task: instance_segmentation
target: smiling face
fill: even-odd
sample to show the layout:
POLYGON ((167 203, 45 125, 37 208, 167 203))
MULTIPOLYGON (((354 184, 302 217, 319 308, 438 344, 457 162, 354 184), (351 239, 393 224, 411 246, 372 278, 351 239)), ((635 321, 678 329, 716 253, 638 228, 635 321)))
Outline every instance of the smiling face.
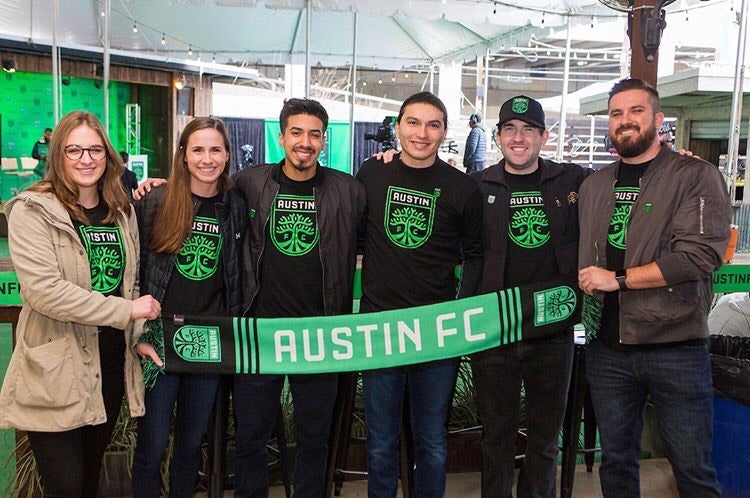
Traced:
POLYGON ((401 145, 401 161, 408 166, 418 168, 428 167, 434 164, 436 159, 438 150, 446 135, 446 129, 444 123, 445 118, 442 111, 436 107, 427 103, 418 102, 409 105, 404 108, 402 117, 395 127, 397 136, 401 145))
POLYGON ((316 165, 321 152, 325 144, 324 135, 324 125, 320 118, 309 114, 298 114, 289 116, 286 128, 279 136, 279 142, 285 152, 285 159, 283 167, 284 174, 289 178, 296 181, 303 181, 314 177, 316 170, 316 165))
POLYGON ((88 197, 94 195, 98 200, 97 191, 97 183, 104 173, 106 168, 106 145, 97 131, 84 123, 70 130, 63 147, 71 151, 70 156, 66 152, 63 157, 63 168, 67 178, 79 188, 79 197, 88 197), (70 159, 77 155, 78 151, 73 146, 86 150, 82 151, 82 155, 76 159, 70 159), (95 148, 93 154, 99 159, 93 159, 91 148, 95 148), (101 154, 103 148, 105 154, 101 154))
POLYGON ((612 96, 609 103, 609 136, 617 151, 625 163, 639 164, 648 161, 657 155, 659 150, 658 131, 664 119, 663 113, 654 111, 649 95, 645 90, 634 89, 620 92, 612 96))
POLYGON ((538 128, 518 119, 512 119, 501 124, 497 134, 498 141, 505 160, 505 170, 513 174, 532 174, 538 167, 538 158, 540 150, 546 143, 549 135, 548 131, 538 128))
POLYGON ((185 158, 190 176, 190 188, 192 193, 205 197, 211 197, 217 194, 219 178, 225 170, 228 158, 228 152, 225 147, 224 138, 215 128, 205 128, 193 132, 188 138, 185 153, 185 158))

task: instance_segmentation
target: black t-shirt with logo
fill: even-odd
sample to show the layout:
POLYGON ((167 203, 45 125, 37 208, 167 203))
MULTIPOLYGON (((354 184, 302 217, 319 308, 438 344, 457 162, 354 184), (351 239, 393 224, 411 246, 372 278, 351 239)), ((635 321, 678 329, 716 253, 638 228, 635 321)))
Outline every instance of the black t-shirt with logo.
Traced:
POLYGON ((222 193, 208 199, 192 194, 192 200, 200 204, 192 222, 191 233, 185 240, 180 251, 175 258, 174 265, 162 306, 162 316, 170 316, 174 314, 189 315, 226 315, 223 260, 222 255, 224 243, 220 225, 216 213, 216 204, 222 200, 222 193))
MULTIPOLYGON (((85 249, 90 269, 92 290, 108 296, 113 295, 122 296, 121 288, 126 259, 126 255, 123 235, 118 227, 113 223, 103 223, 108 213, 108 206, 101 200, 93 209, 82 208, 84 214, 89 221, 90 225, 85 225, 72 218, 74 227, 85 249)), ((108 360, 101 362, 102 371, 121 371, 124 360, 125 343, 123 331, 109 327, 99 327, 99 347, 100 357, 108 360)))
MULTIPOLYGON (((633 205, 637 201, 640 190, 640 180, 651 163, 651 161, 641 164, 627 164, 619 163, 618 178, 613 190, 615 198, 615 208, 611 218, 608 232, 606 252, 608 270, 615 271, 624 267, 626 244, 627 227, 633 205)), ((602 315, 601 327, 598 337, 607 345, 615 349, 621 350, 633 348, 635 346, 621 345, 619 339, 619 291, 605 293, 604 305, 602 315)))
POLYGON ((320 170, 312 179, 300 182, 287 178, 282 169, 280 176, 280 187, 273 204, 269 219, 266 224, 264 249, 260 260, 259 289, 251 311, 252 316, 261 318, 284 317, 317 316, 324 314, 323 287, 323 272, 320 252, 320 234, 314 192, 321 181, 320 170))
POLYGON ((544 281, 553 278, 559 273, 552 245, 548 218, 545 209, 540 189, 541 169, 537 170, 527 175, 519 175, 505 172, 505 178, 510 190, 509 223, 507 229, 507 253, 504 278, 504 284, 506 288, 519 286, 534 282, 544 281))
POLYGON ((456 299, 455 266, 462 260, 462 253, 468 257, 481 257, 481 218, 482 202, 478 184, 471 178, 439 160, 428 168, 411 168, 402 163, 399 158, 386 165, 380 161, 367 160, 356 177, 366 186, 367 203, 366 240, 363 268, 363 296, 361 303, 361 311, 377 311, 429 304, 456 299))

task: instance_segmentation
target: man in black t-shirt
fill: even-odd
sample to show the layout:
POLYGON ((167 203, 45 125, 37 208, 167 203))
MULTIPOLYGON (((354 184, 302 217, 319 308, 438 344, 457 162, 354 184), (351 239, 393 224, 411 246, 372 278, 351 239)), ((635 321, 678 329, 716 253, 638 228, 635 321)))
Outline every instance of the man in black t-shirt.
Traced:
MULTIPOLYGON (((478 181, 483 194, 484 214, 483 223, 484 263, 481 293, 494 292, 506 288, 544 282, 565 275, 574 276, 577 269, 578 232, 577 193, 586 171, 576 164, 551 162, 538 156, 548 138, 542 106, 536 101, 521 94, 505 102, 500 109, 497 137, 504 159, 497 164, 471 176, 478 181)), ((561 326, 556 334, 538 340, 528 340, 478 353, 471 357, 479 411, 483 424, 483 453, 482 498, 503 498, 512 496, 519 401, 522 381, 525 388, 527 435, 526 451, 517 485, 517 495, 554 498, 555 492, 558 436, 564 415, 573 351, 572 329, 561 326)))
MULTIPOLYGON (((402 104, 395 129, 403 150, 394 162, 385 166, 382 160, 370 159, 363 164, 357 177, 365 186, 367 198, 366 232, 363 271, 361 310, 367 312, 395 309, 437 303, 475 294, 481 269, 481 198, 476 182, 438 158, 437 151, 446 134, 447 112, 443 103, 434 94, 423 92, 410 97, 402 104), (463 278, 457 293, 454 270, 463 260, 463 278)), ((369 498, 392 498, 396 496, 399 468, 398 446, 404 398, 408 394, 411 427, 414 438, 414 496, 426 498, 438 498, 444 496, 447 443, 446 419, 455 380, 458 358, 403 367, 368 371, 363 374, 367 432, 368 494, 369 498)))
MULTIPOLYGON (((364 188, 349 175, 320 166, 318 158, 324 146, 328 115, 318 102, 306 99, 289 99, 281 110, 279 139, 286 157, 279 163, 248 168, 235 175, 236 189, 246 198, 249 220, 247 241, 243 253, 243 294, 245 315, 258 318, 302 317, 351 313, 358 224, 364 211, 364 188)), ((267 443, 280 412, 280 398, 285 379, 283 375, 243 375, 235 375, 234 396, 237 448, 235 463, 235 497, 259 497, 267 495, 267 443)), ((297 446, 293 478, 294 496, 298 498, 319 498, 323 495, 329 436, 338 380, 337 374, 287 375, 293 402, 297 446)))
POLYGON ((626 79, 615 84, 608 97, 609 133, 621 159, 590 176, 581 187, 580 219, 579 286, 589 296, 584 303, 584 316, 597 314, 601 307, 600 324, 590 320, 588 334, 594 336, 587 350, 586 368, 602 446, 601 485, 605 497, 640 495, 638 461, 646 398, 651 399, 680 496, 719 497, 720 491, 711 459, 713 399, 712 380, 706 340, 708 336, 707 317, 712 299, 712 272, 721 265, 728 241, 731 210, 723 178, 715 166, 697 158, 678 155, 659 143, 657 131, 664 120, 657 90, 639 79, 626 79))

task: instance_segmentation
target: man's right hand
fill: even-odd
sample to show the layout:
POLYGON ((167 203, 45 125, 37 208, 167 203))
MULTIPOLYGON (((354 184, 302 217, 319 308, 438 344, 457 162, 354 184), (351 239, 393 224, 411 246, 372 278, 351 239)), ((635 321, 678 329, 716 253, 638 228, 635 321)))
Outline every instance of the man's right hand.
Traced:
POLYGON ((149 178, 143 181, 134 192, 133 195, 134 200, 139 200, 143 198, 147 193, 151 191, 153 187, 159 186, 167 183, 167 179, 157 178, 149 178))

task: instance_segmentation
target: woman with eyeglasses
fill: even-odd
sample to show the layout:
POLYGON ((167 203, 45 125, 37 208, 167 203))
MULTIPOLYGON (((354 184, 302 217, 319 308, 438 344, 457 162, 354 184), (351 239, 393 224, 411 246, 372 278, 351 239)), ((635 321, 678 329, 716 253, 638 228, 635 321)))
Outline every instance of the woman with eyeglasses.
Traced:
POLYGON ((8 202, 4 208, 8 217, 10 254, 20 284, 23 303, 16 332, 16 344, 0 393, 0 426, 26 430, 47 497, 96 498, 102 459, 126 393, 131 416, 141 416, 145 410, 142 372, 133 346, 135 334, 141 331, 144 319, 156 319, 161 309, 159 302, 149 295, 138 297, 139 240, 135 216, 120 183, 122 164, 98 119, 93 114, 74 110, 59 121, 49 147, 47 176, 8 202))
MULTIPOLYGON (((175 314, 216 316, 239 315, 241 311, 240 252, 246 229, 246 211, 243 199, 233 190, 229 172, 229 139, 224 124, 215 118, 199 117, 188 123, 181 134, 167 185, 155 188, 135 205, 141 231, 142 256, 141 283, 143 291, 151 293, 162 303, 165 318, 175 314)), ((160 469, 164 451, 167 446, 175 403, 177 408, 174 424, 174 441, 170 465, 168 497, 173 498, 192 497, 198 474, 201 443, 219 386, 220 375, 182 374, 165 373, 157 375, 153 384, 147 380, 146 413, 138 422, 138 437, 132 470, 133 498, 159 497, 162 483, 160 469)), ((160 366, 162 362, 152 343, 142 342, 135 347, 139 354, 160 366)))

